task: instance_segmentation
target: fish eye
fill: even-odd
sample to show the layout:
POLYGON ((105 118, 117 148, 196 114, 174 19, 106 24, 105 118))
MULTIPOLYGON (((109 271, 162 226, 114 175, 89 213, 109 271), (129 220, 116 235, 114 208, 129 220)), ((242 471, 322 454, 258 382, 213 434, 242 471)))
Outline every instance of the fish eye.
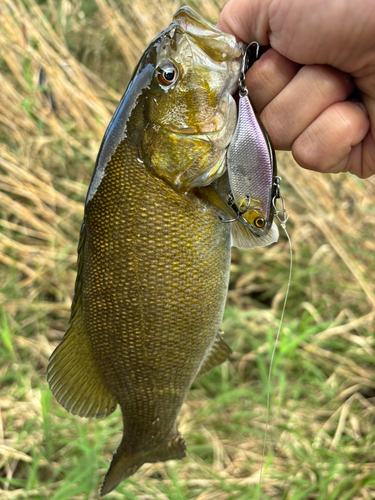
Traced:
POLYGON ((167 87, 171 85, 177 80, 178 74, 178 69, 173 63, 169 62, 158 68, 156 76, 158 83, 164 87, 167 87))
POLYGON ((265 225, 265 219, 264 219, 261 217, 257 217, 256 219, 255 217, 254 223, 257 228, 263 228, 265 225))

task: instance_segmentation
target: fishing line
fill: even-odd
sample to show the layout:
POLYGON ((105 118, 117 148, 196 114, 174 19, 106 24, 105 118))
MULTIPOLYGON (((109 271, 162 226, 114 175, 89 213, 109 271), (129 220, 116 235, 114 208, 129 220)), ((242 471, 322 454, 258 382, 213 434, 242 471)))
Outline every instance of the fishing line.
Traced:
MULTIPOLYGON (((286 307, 290 286, 292 274, 292 266, 293 262, 292 257, 292 246, 291 239, 287 231, 286 226, 290 213, 286 214, 284 199, 280 195, 273 197, 272 203, 275 211, 275 215, 284 231, 287 237, 289 245, 290 260, 289 269, 289 275, 283 306, 276 338, 271 357, 268 375, 267 401, 266 418, 266 424, 265 428, 263 446, 261 463, 259 479, 258 500, 260 500, 263 470, 264 465, 266 444, 267 440, 270 409, 270 392, 272 368, 275 355, 278 344, 286 307), (277 199, 280 199, 282 204, 282 209, 278 210, 276 206, 277 199)), ((281 177, 276 177, 277 186, 279 187, 281 183, 281 177)))

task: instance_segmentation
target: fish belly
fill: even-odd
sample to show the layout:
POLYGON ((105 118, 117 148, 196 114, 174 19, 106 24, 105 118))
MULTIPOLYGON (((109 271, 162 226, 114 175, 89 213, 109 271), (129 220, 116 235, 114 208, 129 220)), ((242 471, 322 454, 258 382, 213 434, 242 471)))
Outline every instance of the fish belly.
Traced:
POLYGON ((126 158, 129 153, 125 145, 120 145, 108 166, 106 175, 86 210, 85 220, 86 234, 82 280, 82 315, 83 327, 88 336, 95 361, 104 383, 120 404, 124 422, 123 450, 133 454, 157 447, 176 432, 175 421, 186 394, 215 338, 220 326, 227 291, 230 259, 230 238, 228 225, 221 223, 214 208, 190 194, 180 193, 149 173, 134 157, 126 158))

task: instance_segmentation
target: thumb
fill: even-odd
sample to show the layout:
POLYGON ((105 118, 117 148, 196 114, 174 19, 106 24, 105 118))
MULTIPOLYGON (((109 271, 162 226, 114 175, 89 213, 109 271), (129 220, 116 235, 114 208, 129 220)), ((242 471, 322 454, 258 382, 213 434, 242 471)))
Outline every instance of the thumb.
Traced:
POLYGON ((261 46, 269 45, 269 41, 268 34, 270 30, 269 15, 271 0, 230 0, 224 7, 220 15, 217 26, 221 30, 236 36, 237 40, 249 43, 254 40, 258 41, 261 46))

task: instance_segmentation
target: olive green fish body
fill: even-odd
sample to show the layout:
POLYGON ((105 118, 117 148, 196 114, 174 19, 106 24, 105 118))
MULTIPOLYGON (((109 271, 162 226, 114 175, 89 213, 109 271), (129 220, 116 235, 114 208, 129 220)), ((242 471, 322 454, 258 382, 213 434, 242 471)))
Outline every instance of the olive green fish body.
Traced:
POLYGON ((120 404, 124 426, 123 439, 113 459, 102 489, 102 494, 106 494, 144 463, 184 457, 185 443, 176 428, 176 418, 194 378, 224 361, 231 351, 221 337, 220 327, 227 290, 232 236, 230 226, 221 222, 228 210, 214 181, 225 174, 227 149, 236 125, 236 106, 231 95, 237 88, 241 51, 234 38, 219 31, 188 8, 182 8, 175 14, 174 22, 149 45, 139 63, 103 139, 87 198, 78 252, 78 270, 70 324, 63 340, 51 356, 47 379, 57 400, 72 413, 88 417, 106 417, 120 404))
POLYGON ((121 143, 106 169, 107 173, 93 199, 87 206, 85 220, 84 267, 82 277, 85 284, 82 295, 83 329, 89 336, 93 354, 104 381, 121 406, 124 423, 124 447, 129 454, 152 449, 170 436, 179 410, 207 352, 211 346, 219 329, 228 284, 230 245, 229 227, 220 223, 215 209, 209 204, 193 195, 178 191, 149 173, 146 167, 137 161, 137 153, 130 137, 121 143))

